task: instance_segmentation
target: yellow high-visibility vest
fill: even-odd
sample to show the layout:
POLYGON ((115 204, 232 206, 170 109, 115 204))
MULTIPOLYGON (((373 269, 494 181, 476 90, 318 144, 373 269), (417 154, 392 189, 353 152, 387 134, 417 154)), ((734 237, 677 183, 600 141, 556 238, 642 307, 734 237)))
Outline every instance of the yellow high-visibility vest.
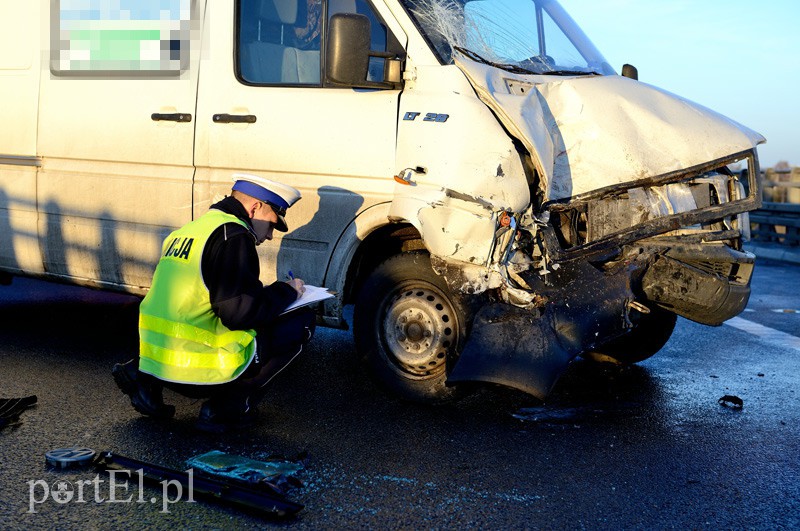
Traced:
POLYGON ((201 263, 204 248, 213 231, 225 223, 237 223, 247 228, 246 223, 232 215, 213 209, 196 220, 173 232, 165 239, 150 291, 141 303, 139 320, 140 350, 139 369, 162 380, 181 383, 202 384, 218 384, 234 380, 248 367, 255 351, 255 330, 229 330, 212 309, 209 292, 202 278, 201 263))

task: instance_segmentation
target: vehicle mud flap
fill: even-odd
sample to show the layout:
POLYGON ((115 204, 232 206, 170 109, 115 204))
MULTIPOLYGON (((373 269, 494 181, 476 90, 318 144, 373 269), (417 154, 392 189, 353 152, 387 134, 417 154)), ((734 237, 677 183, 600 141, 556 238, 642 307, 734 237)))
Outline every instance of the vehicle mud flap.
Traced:
POLYGON ((452 383, 462 381, 485 381, 513 387, 543 399, 548 395, 557 380, 580 349, 572 346, 570 341, 560 341, 556 329, 556 320, 552 311, 548 309, 542 315, 510 305, 495 303, 483 307, 475 317, 471 335, 447 382, 452 383))

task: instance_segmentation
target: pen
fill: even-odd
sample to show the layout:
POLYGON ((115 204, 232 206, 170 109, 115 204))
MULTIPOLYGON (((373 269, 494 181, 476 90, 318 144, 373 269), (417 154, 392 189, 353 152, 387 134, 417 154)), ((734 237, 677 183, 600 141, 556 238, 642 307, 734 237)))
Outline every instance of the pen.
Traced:
POLYGON ((295 278, 292 271, 290 269, 288 272, 288 276, 290 280, 294 280, 295 278))

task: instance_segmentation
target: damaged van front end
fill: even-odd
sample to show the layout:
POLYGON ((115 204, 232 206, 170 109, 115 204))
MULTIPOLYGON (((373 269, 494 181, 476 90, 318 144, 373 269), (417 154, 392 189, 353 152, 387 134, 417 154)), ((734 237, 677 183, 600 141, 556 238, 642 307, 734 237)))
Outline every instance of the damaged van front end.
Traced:
POLYGON ((502 303, 516 308, 486 307, 476 315, 472 336, 449 380, 488 380, 516 387, 543 397, 570 360, 580 352, 618 362, 639 361, 655 353, 669 337, 676 314, 706 325, 718 325, 743 311, 749 298, 754 256, 742 250, 742 240, 750 235, 747 212, 761 206, 756 147, 763 139, 760 135, 714 112, 643 83, 618 76, 582 76, 548 82, 536 82, 457 55, 456 63, 465 73, 479 96, 530 153, 535 187, 531 209, 520 216, 515 244, 505 259, 507 288, 523 290, 537 304, 515 305, 511 297, 502 303), (746 166, 747 183, 729 166, 746 166), (506 312, 519 318, 498 317, 506 312), (524 316, 517 308, 533 312, 524 316))
MULTIPOLYGON (((544 399, 569 362, 578 354, 619 363, 639 362, 657 352, 669 338, 677 315, 708 325, 718 325, 741 312, 748 302, 755 256, 741 249, 742 236, 747 233, 747 210, 758 207, 759 187, 754 178, 744 185, 726 164, 748 162, 750 168, 757 168, 754 151, 650 179, 609 187, 568 200, 546 203, 538 210, 531 209, 520 215, 512 245, 493 269, 503 271, 499 296, 476 312, 470 338, 447 381, 480 380, 512 386, 544 399)), ((451 263, 443 269, 445 275, 460 268, 451 263)))
MULTIPOLYGON (((765 141, 761 135, 717 113, 655 87, 616 74, 556 2, 545 0, 499 0, 492 2, 406 0, 406 8, 444 64, 455 65, 472 90, 471 102, 458 106, 472 121, 491 120, 494 124, 474 128, 472 142, 461 129, 453 146, 437 143, 439 149, 453 147, 468 153, 451 156, 448 163, 427 162, 406 168, 399 175, 390 217, 412 224, 419 231, 433 268, 466 310, 468 335, 448 359, 446 382, 483 381, 507 385, 544 398, 576 355, 620 363, 633 363, 650 357, 668 341, 678 315, 713 327, 740 313, 748 302, 755 257, 741 248, 749 234, 748 211, 759 208, 761 194, 756 146, 765 141), (545 49, 556 28, 571 52, 560 55, 556 45, 545 49), (519 37, 526 20, 532 36, 519 37), (487 38, 491 32, 503 33, 504 39, 487 38)), ((410 310, 391 324, 401 339, 408 339, 410 310)), ((425 88, 425 70, 418 69, 415 89, 425 88)), ((401 358, 419 342, 397 348, 401 358)), ((452 91, 468 100, 461 85, 452 91)), ((413 325, 426 331, 422 317, 413 325)), ((423 362, 417 377, 425 379, 423 362)))

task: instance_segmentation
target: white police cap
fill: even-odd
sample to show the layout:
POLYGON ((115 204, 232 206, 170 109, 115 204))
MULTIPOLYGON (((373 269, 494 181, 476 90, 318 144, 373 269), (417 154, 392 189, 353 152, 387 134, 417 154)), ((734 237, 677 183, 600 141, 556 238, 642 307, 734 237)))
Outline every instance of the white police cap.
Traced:
POLYGON ((233 176, 234 184, 232 188, 266 203, 270 205, 278 216, 278 221, 275 225, 275 229, 281 232, 287 232, 288 228, 285 219, 286 210, 302 197, 300 191, 290 186, 255 175, 244 173, 235 173, 233 176))

